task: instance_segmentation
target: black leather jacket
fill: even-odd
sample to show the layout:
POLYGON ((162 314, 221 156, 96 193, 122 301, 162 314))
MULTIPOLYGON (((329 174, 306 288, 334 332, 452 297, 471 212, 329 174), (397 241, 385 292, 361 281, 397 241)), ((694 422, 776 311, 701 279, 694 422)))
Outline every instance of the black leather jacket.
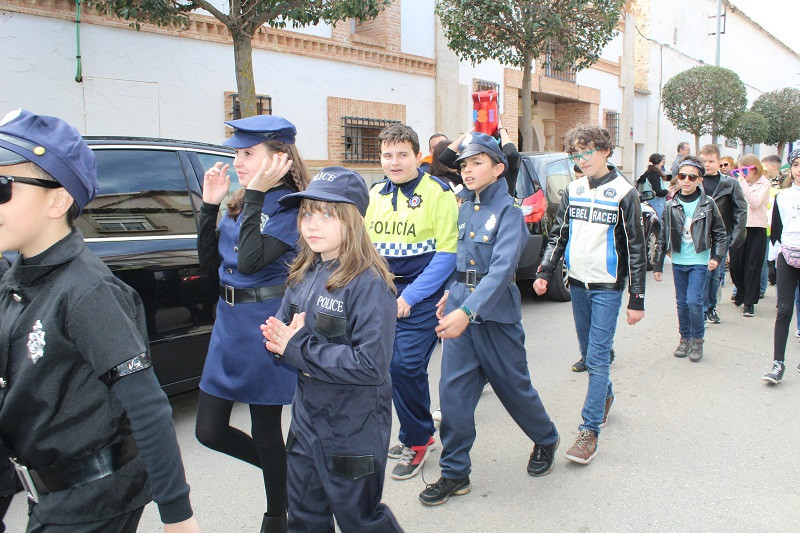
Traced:
POLYGON ((714 192, 713 197, 725 226, 726 231, 729 237, 729 243, 731 247, 738 247, 743 243, 746 237, 746 230, 748 207, 740 185, 737 180, 723 174, 721 174, 718 186, 714 192))
MULTIPOLYGON (((711 248, 711 258, 722 264, 727 251, 728 239, 724 224, 718 208, 714 201, 708 197, 701 191, 690 229, 691 234, 695 249, 698 253, 711 248)), ((654 267, 654 272, 663 272, 664 257, 668 251, 679 252, 682 244, 682 235, 685 219, 683 204, 676 195, 665 205, 662 228, 655 250, 654 267)))

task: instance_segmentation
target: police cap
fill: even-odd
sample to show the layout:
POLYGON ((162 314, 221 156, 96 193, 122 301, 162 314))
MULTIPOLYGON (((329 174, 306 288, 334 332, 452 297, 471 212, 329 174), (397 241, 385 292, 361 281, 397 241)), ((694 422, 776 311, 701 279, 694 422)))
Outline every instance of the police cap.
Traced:
POLYGON ((306 190, 284 196, 279 200, 280 204, 286 207, 293 207, 298 206, 301 200, 305 198, 327 202, 348 203, 355 205, 364 217, 369 201, 369 192, 363 177, 358 173, 343 167, 332 166, 324 168, 312 179, 306 190))
POLYGON ((458 162, 480 153, 485 153, 497 163, 501 163, 508 169, 508 162, 506 157, 500 148, 497 141, 494 137, 478 132, 473 132, 467 134, 462 144, 459 157, 455 160, 458 162))
POLYGON ((259 115, 225 122, 224 123, 234 129, 233 134, 223 145, 241 149, 251 147, 264 142, 272 140, 290 144, 295 144, 296 128, 292 123, 282 117, 270 115, 259 115))

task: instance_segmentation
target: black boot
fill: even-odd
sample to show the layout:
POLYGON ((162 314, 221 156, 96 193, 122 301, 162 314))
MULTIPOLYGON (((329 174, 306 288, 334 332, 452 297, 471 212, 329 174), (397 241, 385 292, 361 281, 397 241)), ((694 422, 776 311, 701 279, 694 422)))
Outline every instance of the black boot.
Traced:
POLYGON ((260 533, 286 533, 288 530, 288 519, 286 514, 277 517, 269 516, 268 517, 265 512, 263 519, 260 533))

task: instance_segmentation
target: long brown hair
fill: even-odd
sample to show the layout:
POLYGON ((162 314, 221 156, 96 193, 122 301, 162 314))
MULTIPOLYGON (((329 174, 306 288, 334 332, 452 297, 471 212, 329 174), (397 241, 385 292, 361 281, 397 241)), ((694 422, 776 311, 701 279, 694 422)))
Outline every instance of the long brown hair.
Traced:
MULTIPOLYGON (((370 269, 387 284, 392 292, 396 292, 392 275, 385 260, 377 252, 374 245, 369 238, 363 218, 355 205, 342 202, 323 202, 304 198, 301 203, 298 218, 298 227, 301 228, 303 213, 318 211, 329 213, 341 221, 343 230, 343 238, 338 257, 338 266, 326 283, 326 289, 330 291, 343 287, 349 283, 365 270, 370 269)), ((292 286, 300 283, 319 255, 312 250, 301 236, 300 243, 300 251, 289 267, 288 284, 292 286)))
MULTIPOLYGON (((269 140, 262 143, 267 149, 267 157, 274 153, 282 152, 287 154, 289 159, 294 162, 286 175, 282 178, 281 183, 294 191, 304 191, 310 181, 310 177, 305 163, 301 157, 295 145, 272 140, 269 140)), ((245 188, 240 188, 233 195, 227 204, 227 213, 231 218, 236 219, 242 210, 245 188)))

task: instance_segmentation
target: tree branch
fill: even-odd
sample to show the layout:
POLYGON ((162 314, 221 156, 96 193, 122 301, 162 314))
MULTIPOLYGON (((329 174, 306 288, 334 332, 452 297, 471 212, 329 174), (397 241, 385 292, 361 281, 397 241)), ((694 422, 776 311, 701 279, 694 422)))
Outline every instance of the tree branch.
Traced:
POLYGON ((196 6, 209 12, 210 13, 227 27, 231 28, 230 27, 232 24, 232 19, 227 15, 212 4, 206 0, 192 0, 192 4, 196 6))

